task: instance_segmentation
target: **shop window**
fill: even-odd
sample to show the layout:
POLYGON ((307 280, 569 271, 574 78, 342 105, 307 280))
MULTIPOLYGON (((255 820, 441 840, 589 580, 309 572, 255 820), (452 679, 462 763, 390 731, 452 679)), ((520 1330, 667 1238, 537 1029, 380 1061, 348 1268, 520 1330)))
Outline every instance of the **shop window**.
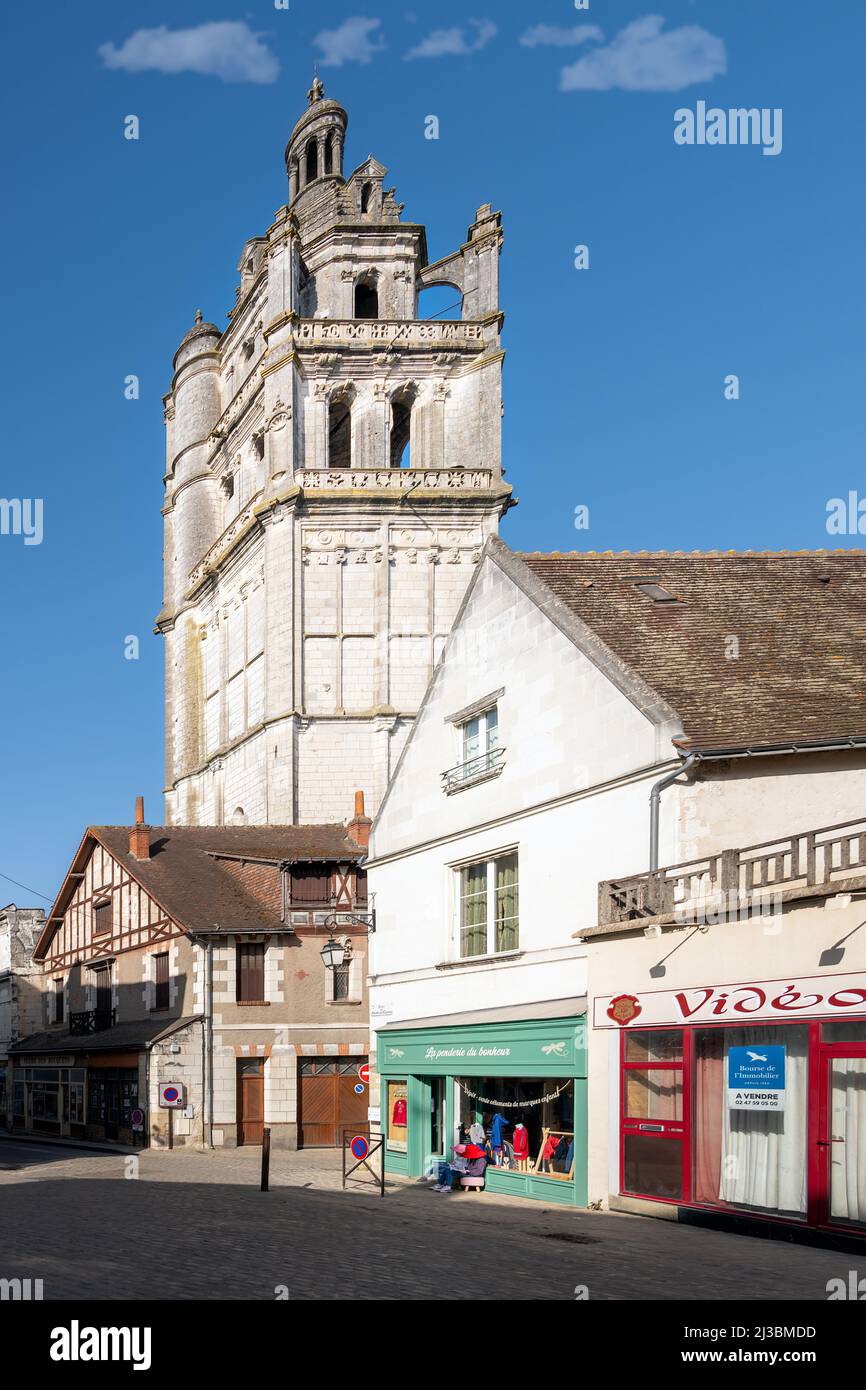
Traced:
POLYGON ((567 1078, 474 1078, 458 1078, 460 1141, 474 1143, 485 1149, 490 1163, 504 1172, 521 1173, 532 1172, 561 1180, 573 1178, 574 1158, 574 1123, 573 1082, 567 1078))
POLYGON ((54 1123, 59 1121, 60 1115, 60 1087, 57 1083, 50 1084, 40 1081, 34 1081, 30 1087, 30 1112, 34 1121, 40 1120, 54 1123))
POLYGON ((13 1117, 17 1119, 23 1119, 25 1116, 25 1086, 23 1082, 13 1082, 13 1117))
POLYGON ((655 1063, 660 1062, 683 1062, 683 1031, 679 1029, 659 1030, 628 1031, 625 1035, 625 1060, 629 1062, 655 1063))
POLYGON ((394 1080, 389 1079, 386 1084, 386 1144, 388 1149, 405 1152, 407 1148, 408 1120, 408 1091, 406 1079, 394 1080))
POLYGON ((830 1075, 829 1121, 830 1135, 830 1218, 835 1222, 863 1224, 866 1220, 866 1056, 834 1057, 829 1061, 830 1075))
POLYGON ((236 1003, 265 1003, 265 943, 243 943, 236 946, 236 1003))
POLYGON ((798 1219, 806 1215, 807 1114, 808 1098, 808 1026, 766 1026, 753 1028, 700 1029, 695 1032, 695 1150, 693 1164, 693 1196, 696 1201, 798 1219), (732 1049, 741 1049, 764 1066, 768 1048, 777 1049, 785 1085, 778 1091, 732 1085, 732 1049))
POLYGON ((624 1116, 633 1119, 641 1119, 681 1121, 683 1117, 683 1081, 681 1072, 669 1072, 656 1069, 635 1068, 627 1070, 624 1103, 624 1116))
POLYGON ((461 959, 516 950, 519 943, 518 886, 518 855, 516 851, 496 858, 464 866, 459 871, 459 952, 461 959))
POLYGON ((866 1020, 847 1020, 838 1022, 827 1023, 822 1025, 822 1042, 827 1043, 838 1043, 853 1042, 866 1044, 866 1020))
POLYGON ((683 1147, 681 1138, 658 1135, 651 1136, 638 1133, 626 1133, 623 1142, 623 1182, 625 1191, 668 1200, 680 1200, 683 1196, 683 1147))
POLYGON ((84 1124, 84 1084, 77 1083, 69 1085, 68 1092, 68 1113, 67 1117, 70 1123, 79 1124, 84 1124))

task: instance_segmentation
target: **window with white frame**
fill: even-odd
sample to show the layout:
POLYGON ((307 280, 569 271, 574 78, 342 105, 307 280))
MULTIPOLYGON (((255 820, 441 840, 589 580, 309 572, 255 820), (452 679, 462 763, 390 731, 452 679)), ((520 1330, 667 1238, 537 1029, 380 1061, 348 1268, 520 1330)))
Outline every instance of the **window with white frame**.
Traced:
POLYGON ((497 705, 493 704, 489 707, 458 723, 457 730, 459 741, 459 764, 444 774, 446 792, 454 791, 471 782, 487 777, 501 770, 503 749, 499 745, 499 726, 497 705))
POLYGON ((519 940, 518 877, 518 852, 512 852, 463 866, 458 870, 459 886, 459 954, 462 959, 517 950, 519 940))

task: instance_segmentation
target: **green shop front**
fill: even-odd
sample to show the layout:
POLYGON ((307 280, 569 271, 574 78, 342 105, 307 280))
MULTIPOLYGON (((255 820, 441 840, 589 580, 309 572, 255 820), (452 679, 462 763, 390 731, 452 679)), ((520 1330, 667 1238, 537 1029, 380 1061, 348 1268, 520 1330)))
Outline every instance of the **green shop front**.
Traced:
POLYGON ((587 1194, 587 1076, 584 1001, 573 1000, 570 1014, 480 1022, 486 1015, 452 1016, 447 1025, 428 1020, 380 1028, 377 1040, 377 1068, 380 1079, 380 1122, 386 1142, 385 1165, 388 1172, 420 1177, 435 1169, 438 1160, 450 1159, 454 1144, 468 1138, 471 1127, 482 1125, 490 1142, 498 1140, 485 1173, 485 1187, 494 1192, 584 1206, 587 1194))

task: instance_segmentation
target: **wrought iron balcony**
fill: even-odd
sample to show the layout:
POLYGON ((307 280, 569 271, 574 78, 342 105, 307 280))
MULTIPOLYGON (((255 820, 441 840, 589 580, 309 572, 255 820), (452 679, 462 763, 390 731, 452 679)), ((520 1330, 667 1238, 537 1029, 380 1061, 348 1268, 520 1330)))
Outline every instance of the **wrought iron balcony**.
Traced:
POLYGON ((780 894, 783 899, 825 895, 844 890, 851 880, 861 880, 866 887, 866 820, 855 820, 742 848, 731 848, 699 859, 650 872, 599 882, 598 925, 665 917, 688 920, 691 913, 703 910, 715 911, 715 904, 754 903, 780 894))
POLYGON ((103 1031, 115 1025, 116 1021, 116 1008, 110 1009, 95 1009, 70 1014, 70 1025, 69 1030, 71 1035, 83 1035, 103 1031))
POLYGON ((447 794, 451 794, 477 782, 483 781, 500 773, 504 765, 505 748, 496 747, 474 757, 442 773, 443 789, 447 794))

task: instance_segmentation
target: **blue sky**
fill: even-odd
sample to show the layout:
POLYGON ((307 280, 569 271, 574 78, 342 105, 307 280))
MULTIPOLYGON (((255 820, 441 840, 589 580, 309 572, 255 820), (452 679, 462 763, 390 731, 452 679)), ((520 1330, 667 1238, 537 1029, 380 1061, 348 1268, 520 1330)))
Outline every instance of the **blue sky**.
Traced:
MULTIPOLYGON (((162 820, 162 644, 151 632, 161 593, 162 407, 174 351, 197 309, 221 325, 232 302, 243 241, 264 231, 287 195, 281 154, 318 60, 326 89, 349 109, 347 169, 372 152, 387 165, 408 219, 427 222, 431 260, 460 244, 477 207, 488 200, 503 211, 502 303, 507 312, 504 441, 508 477, 521 501, 502 533, 515 549, 809 548, 858 542, 826 534, 826 503, 863 483, 864 127, 862 72, 866 11, 849 0, 605 2, 478 3, 413 8, 413 0, 290 0, 289 10, 224 1, 72 6, 50 3, 3 10, 5 152, 5 440, 0 496, 43 499, 43 543, 2 534, 2 873, 51 896, 87 822, 129 821, 135 794, 144 792, 149 820, 162 820), (783 109, 783 151, 770 157, 757 146, 677 146, 673 112, 697 104, 783 109), (140 400, 123 399, 126 374, 140 376, 140 400), (140 140, 122 138, 126 115, 140 117, 140 140), (140 637, 140 659, 123 659, 126 635, 140 637), (573 528, 575 506, 589 506, 589 531, 573 528), (589 246, 589 270, 574 269, 575 245, 589 246), (725 400, 724 378, 740 377, 740 399, 725 400), (428 114, 440 118, 439 141, 423 138, 428 114)), ((0 879, 0 902, 39 902, 32 893, 0 879)))

